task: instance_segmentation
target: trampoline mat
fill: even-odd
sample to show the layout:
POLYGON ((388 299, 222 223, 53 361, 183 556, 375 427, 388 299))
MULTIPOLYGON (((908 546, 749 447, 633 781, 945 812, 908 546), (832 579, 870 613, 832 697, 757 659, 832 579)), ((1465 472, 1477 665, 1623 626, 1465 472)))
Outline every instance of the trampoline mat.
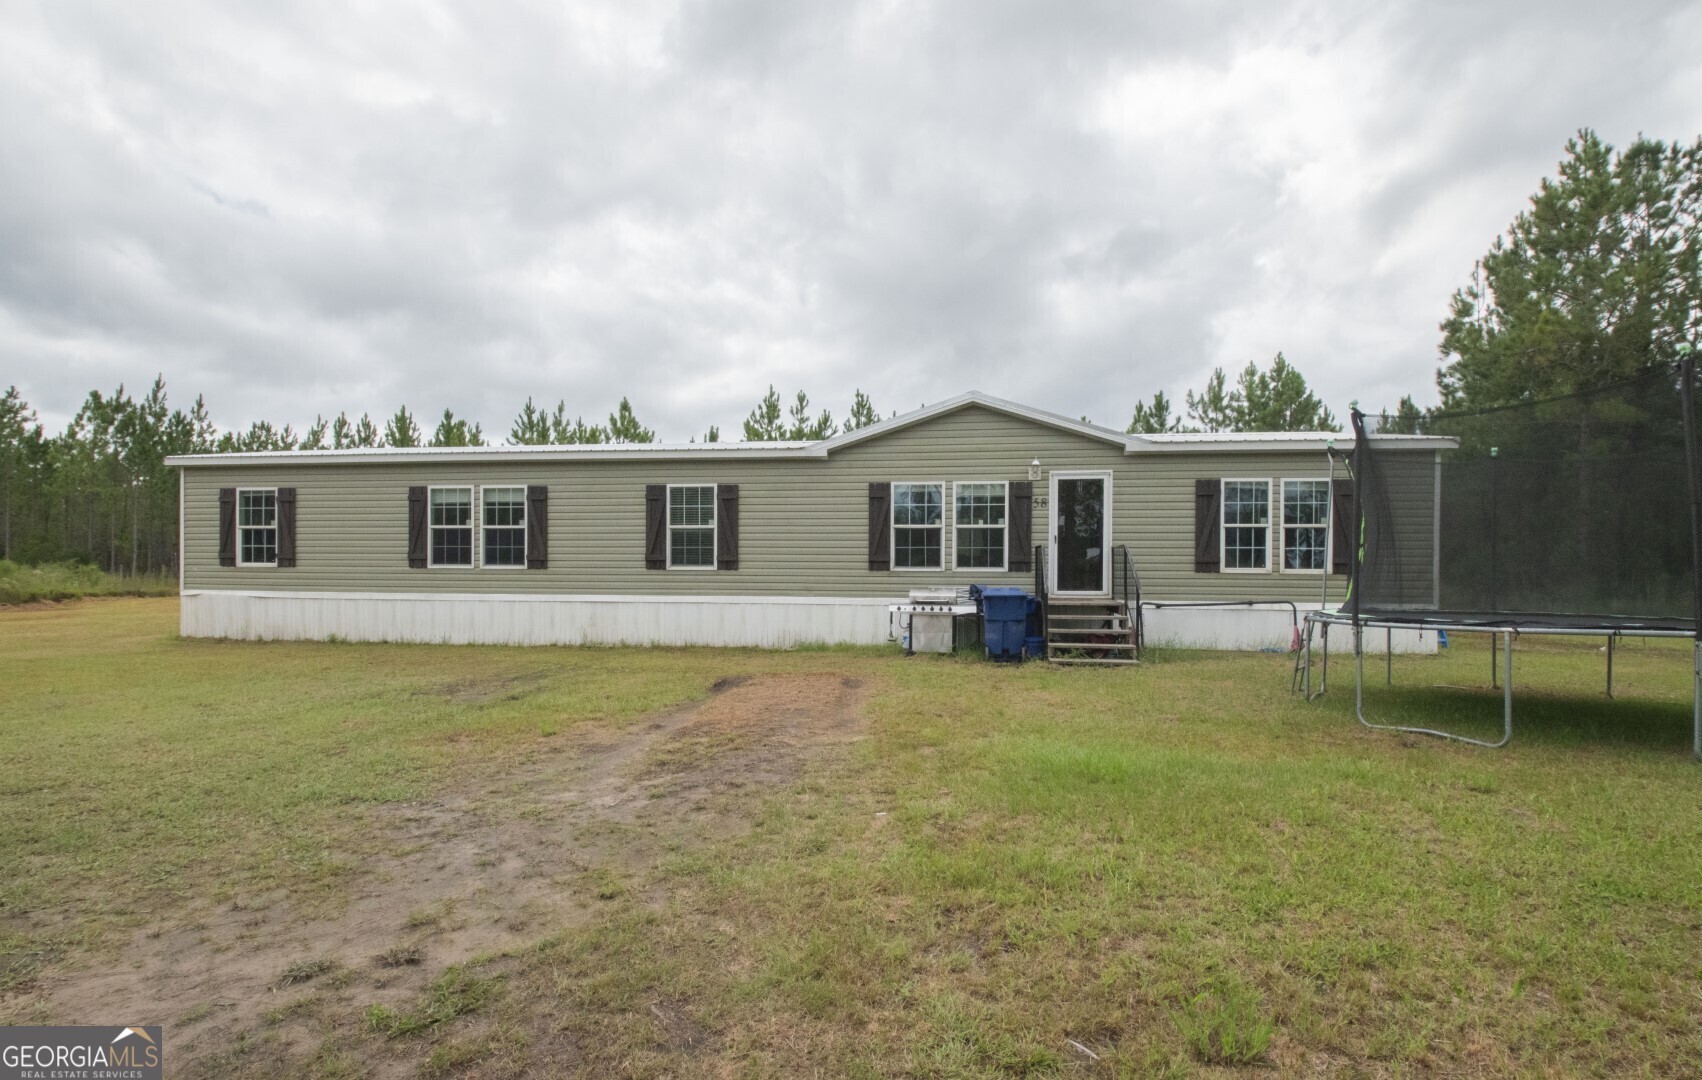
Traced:
MULTIPOLYGON (((1363 608, 1358 615, 1362 622, 1382 624, 1476 628, 1540 633, 1545 630, 1573 632, 1598 631, 1604 634, 1618 633, 1635 635, 1640 633, 1689 634, 1695 631, 1694 620, 1676 616, 1653 616, 1580 613, 1526 612, 1467 610, 1363 608)), ((1336 612, 1336 621, 1351 621, 1351 613, 1336 612)))

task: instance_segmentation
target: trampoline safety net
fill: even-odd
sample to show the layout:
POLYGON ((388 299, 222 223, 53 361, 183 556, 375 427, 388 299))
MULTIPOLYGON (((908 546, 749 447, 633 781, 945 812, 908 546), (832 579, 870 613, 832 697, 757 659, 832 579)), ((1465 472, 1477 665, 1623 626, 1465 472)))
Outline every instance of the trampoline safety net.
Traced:
POLYGON ((1429 610, 1464 612, 1605 614, 1677 621, 1689 626, 1695 604, 1691 510, 1679 373, 1667 369, 1587 394, 1466 414, 1439 414, 1421 421, 1416 433, 1456 437, 1460 448, 1442 452, 1440 464, 1377 450, 1378 422, 1354 411, 1353 475, 1361 555, 1347 606, 1350 611, 1429 610))

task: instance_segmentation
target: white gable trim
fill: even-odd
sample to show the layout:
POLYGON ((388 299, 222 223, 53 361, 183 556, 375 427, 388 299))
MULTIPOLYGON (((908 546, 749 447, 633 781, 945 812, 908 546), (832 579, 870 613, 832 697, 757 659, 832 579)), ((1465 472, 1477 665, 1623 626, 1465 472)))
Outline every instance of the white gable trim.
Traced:
POLYGON ((975 406, 1104 442, 1123 449, 1128 446, 1129 438, 1123 433, 975 391, 967 393, 834 437, 816 445, 827 454, 867 440, 877 438, 964 408, 975 406))
MULTIPOLYGON (((1148 436, 1132 435, 1127 437, 1129 453, 1171 453, 1301 451, 1322 451, 1333 448, 1345 452, 1352 449, 1355 440, 1351 433, 1305 432, 1246 432, 1242 433, 1195 433, 1148 436)), ((1376 448, 1388 450, 1436 450, 1458 448, 1459 439, 1449 436, 1403 435, 1371 435, 1371 439, 1376 448)))

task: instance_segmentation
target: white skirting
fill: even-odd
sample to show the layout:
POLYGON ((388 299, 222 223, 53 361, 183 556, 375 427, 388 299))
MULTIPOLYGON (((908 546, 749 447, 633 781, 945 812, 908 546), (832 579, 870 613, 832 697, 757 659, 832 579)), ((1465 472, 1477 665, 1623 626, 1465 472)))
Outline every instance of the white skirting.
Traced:
MULTIPOLYGON (((1200 607, 1148 608, 1145 612, 1145 639, 1151 645, 1247 651, 1288 651, 1294 640, 1296 613, 1288 604, 1270 604, 1251 607, 1200 607)), ((1383 630, 1365 631, 1365 651, 1380 654, 1390 647, 1395 653, 1435 653, 1438 643, 1434 630, 1395 630, 1388 636, 1383 630)), ((1336 626, 1331 633, 1331 648, 1351 652, 1351 630, 1336 626)), ((1303 621, 1307 611, 1319 608, 1316 603, 1298 605, 1298 618, 1303 621)))
POLYGON ((182 596, 181 632, 184 636, 261 640, 345 640, 469 644, 558 645, 700 645, 784 648, 804 644, 885 644, 888 640, 888 605, 900 601, 880 598, 758 597, 691 597, 185 591, 182 596))
MULTIPOLYGON (((783 648, 807 644, 883 645, 891 641, 888 606, 902 601, 896 598, 725 596, 595 596, 528 594, 355 593, 187 590, 182 594, 181 632, 184 636, 257 640, 344 640, 469 644, 558 645, 696 645, 783 648)), ((1288 650, 1293 640, 1293 616, 1288 606, 1147 609, 1146 640, 1153 645, 1234 650, 1288 650)), ((1396 630, 1392 642, 1396 652, 1435 652, 1435 632, 1396 630)), ((1381 630, 1366 633, 1367 651, 1382 652, 1386 638, 1381 630)), ((1333 645, 1345 651, 1352 645, 1345 635, 1333 645)))

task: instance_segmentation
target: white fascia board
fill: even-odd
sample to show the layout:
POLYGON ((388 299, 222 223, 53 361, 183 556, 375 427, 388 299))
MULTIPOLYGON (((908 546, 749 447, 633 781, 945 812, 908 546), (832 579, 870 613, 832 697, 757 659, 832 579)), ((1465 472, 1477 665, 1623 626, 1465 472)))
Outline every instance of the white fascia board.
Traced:
MULTIPOLYGON (((1246 438, 1206 438, 1185 440, 1129 436, 1127 452, 1131 454, 1150 453, 1312 451, 1322 451, 1332 447, 1347 450, 1355 444, 1351 435, 1298 438, 1259 438, 1254 435, 1246 438)), ((1380 449, 1403 451, 1413 450, 1432 451, 1458 448, 1459 440, 1454 436, 1372 436, 1373 444, 1380 449)))
POLYGON ((166 465, 188 467, 279 465, 390 464, 434 464, 497 461, 508 463, 520 461, 556 462, 581 461, 803 459, 826 457, 819 443, 712 443, 708 444, 609 444, 586 446, 504 446, 436 448, 368 448, 333 450, 297 450, 171 455, 164 460, 166 465))
POLYGON ((518 593, 396 592, 298 590, 213 589, 198 588, 179 591, 185 597, 209 595, 272 599, 297 599, 359 601, 409 601, 413 602, 462 601, 549 603, 596 603, 748 605, 805 605, 881 607, 908 602, 904 597, 799 596, 793 595, 583 594, 542 592, 518 593))

